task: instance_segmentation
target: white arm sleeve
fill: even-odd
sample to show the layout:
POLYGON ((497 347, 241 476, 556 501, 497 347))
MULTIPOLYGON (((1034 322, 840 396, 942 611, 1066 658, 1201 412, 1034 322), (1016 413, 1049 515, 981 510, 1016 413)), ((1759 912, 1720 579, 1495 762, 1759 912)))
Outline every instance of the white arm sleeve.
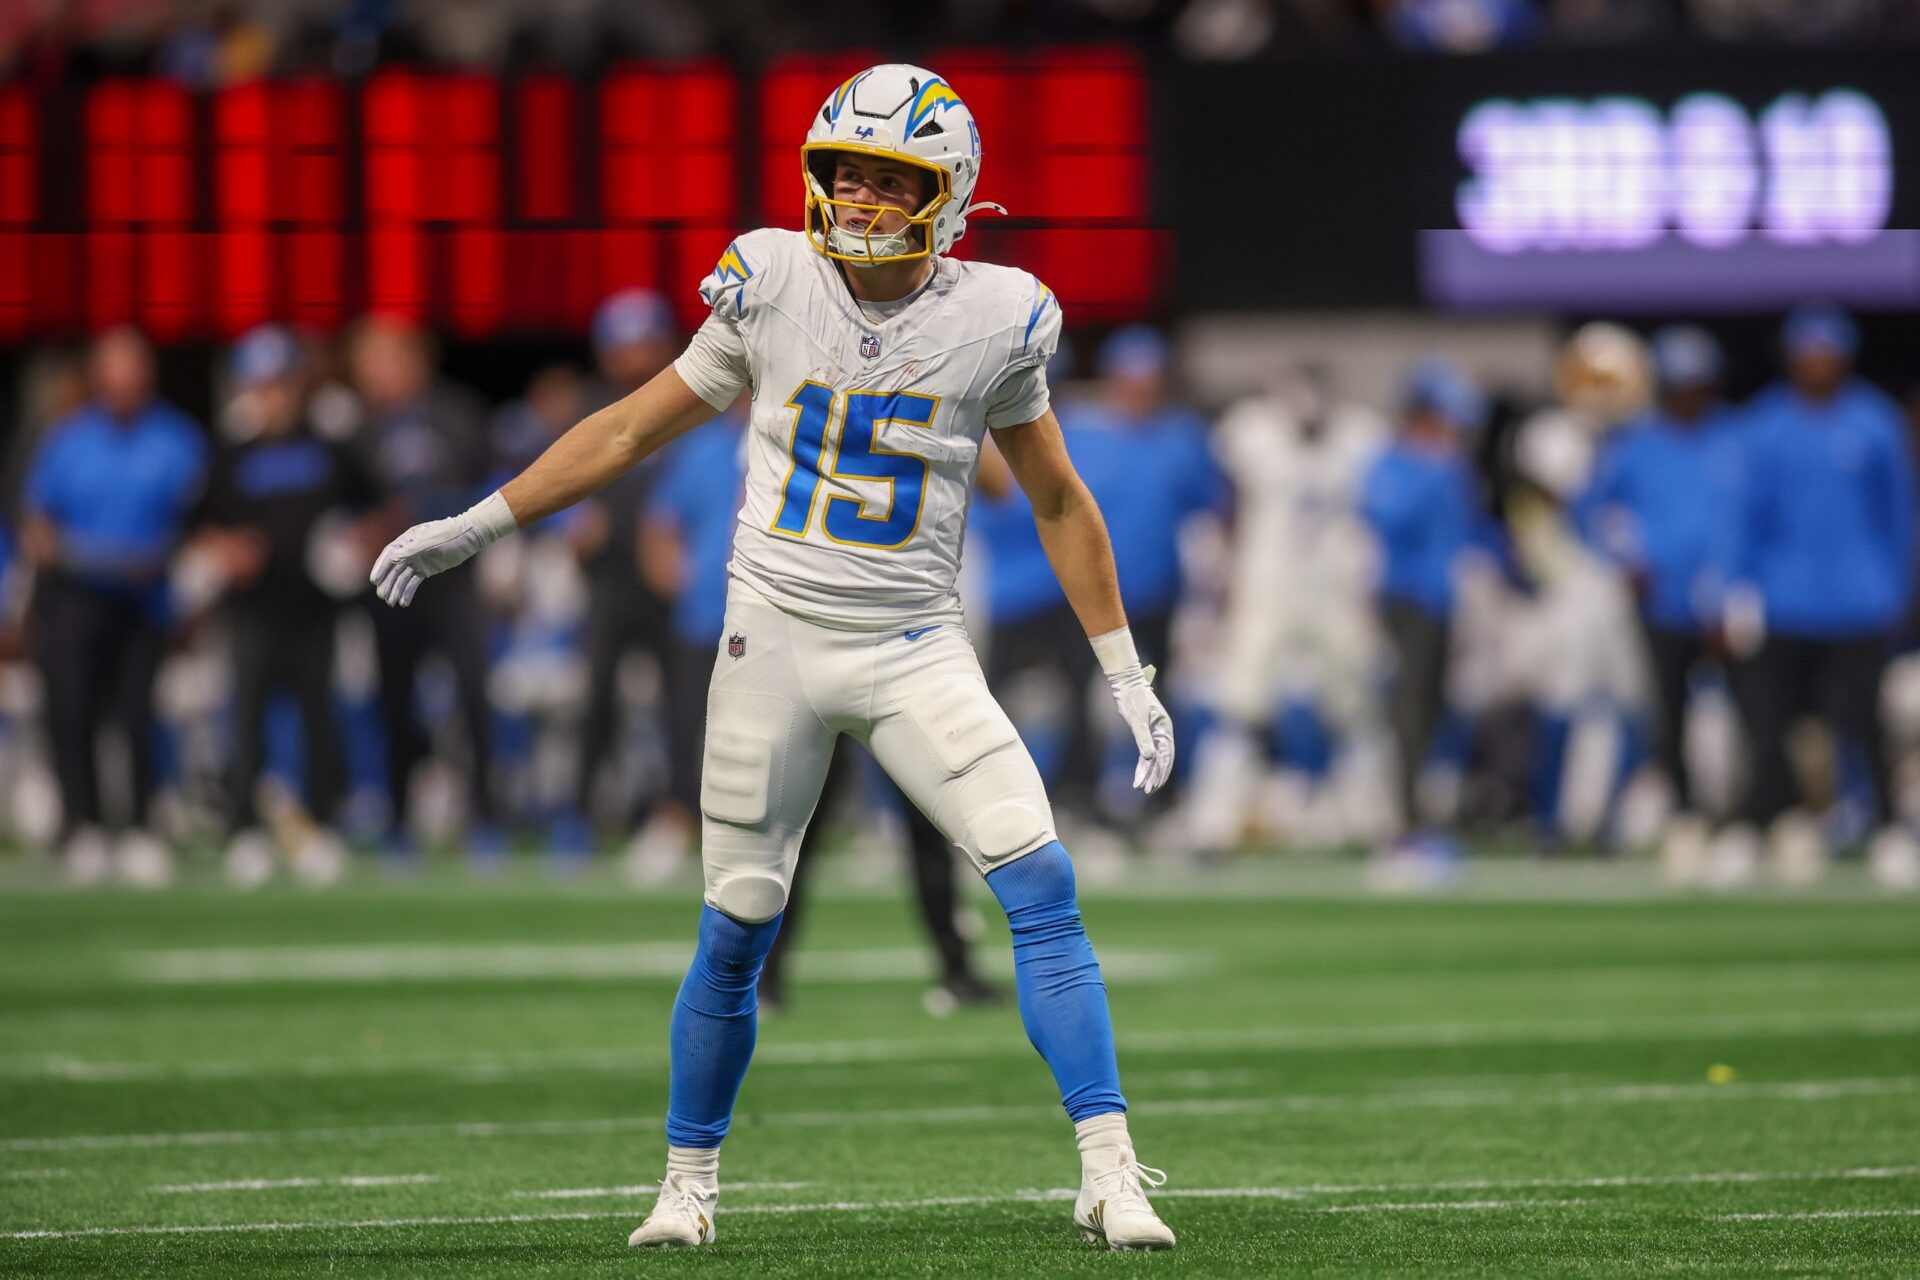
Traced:
POLYGON ((1042 363, 1010 371, 991 391, 987 404, 985 422, 990 429, 1023 425, 1039 418, 1050 406, 1050 393, 1046 378, 1046 365, 1042 363))
POLYGON ((675 369, 690 388, 716 411, 724 411, 750 383, 750 376, 745 339, 737 323, 716 311, 710 314, 675 363, 675 369))

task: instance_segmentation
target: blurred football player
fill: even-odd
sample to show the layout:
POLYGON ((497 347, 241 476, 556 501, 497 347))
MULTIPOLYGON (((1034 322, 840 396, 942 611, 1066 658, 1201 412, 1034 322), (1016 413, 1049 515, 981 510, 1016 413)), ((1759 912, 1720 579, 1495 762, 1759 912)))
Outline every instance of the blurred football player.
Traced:
POLYGON ((1383 835, 1383 788, 1368 763, 1383 756, 1372 694, 1382 646, 1368 596, 1373 574, 1372 544, 1357 508, 1361 481, 1389 434, 1385 419, 1371 408, 1330 398, 1314 378, 1303 377, 1231 405, 1216 428, 1215 450, 1234 484, 1235 530, 1220 649, 1207 690, 1221 721, 1198 747, 1187 808, 1192 841, 1200 848, 1223 849, 1237 846, 1252 823, 1265 731, 1281 708, 1309 709, 1337 740, 1335 757, 1317 796, 1307 784, 1282 834, 1293 843, 1332 843, 1383 835), (1330 809, 1332 820, 1315 821, 1308 813, 1330 809))
POLYGON ((1585 840, 1598 836, 1614 812, 1628 709, 1644 705, 1645 676, 1631 591, 1623 575, 1580 537, 1575 505, 1588 486, 1599 444, 1620 424, 1642 413, 1653 390, 1652 365, 1643 339, 1618 324, 1595 322, 1580 327, 1562 347, 1554 374, 1558 403, 1528 416, 1513 433, 1509 480, 1500 505, 1517 568, 1527 589, 1502 591, 1491 609, 1464 611, 1462 634, 1492 641, 1479 647, 1499 663, 1504 691, 1534 709, 1526 766, 1548 837, 1585 840))
POLYGON ((1064 450, 1043 372, 1060 334, 1061 310, 1051 291, 1025 272, 946 256, 965 230, 980 166, 980 132, 954 88, 924 68, 884 64, 848 78, 819 108, 803 145, 804 231, 755 230, 731 244, 701 288, 712 313, 679 360, 632 395, 582 422, 523 474, 464 514, 410 529, 383 551, 373 574, 382 599, 404 607, 428 577, 461 563, 487 543, 583 498, 752 388, 747 475, 708 704, 701 796, 705 899, 696 954, 672 1016, 667 1175, 654 1211, 630 1239, 634 1245, 697 1245, 713 1240, 719 1150, 754 1045, 756 980, 778 929, 796 856, 839 734, 852 734, 985 877, 1011 923, 1019 1004, 1030 1039, 1050 1066, 1077 1132, 1084 1176, 1073 1219, 1086 1237, 1114 1248, 1169 1248, 1175 1241, 1143 1192, 1164 1176, 1137 1162, 1127 1128, 1103 980, 1080 918, 1072 865, 1057 837, 1038 770, 983 680, 954 588, 971 483, 988 428, 1030 502, 1048 555, 1107 676, 1140 753, 1134 784, 1150 793, 1164 783, 1173 763, 1172 726, 1135 651, 1102 518, 1064 450))

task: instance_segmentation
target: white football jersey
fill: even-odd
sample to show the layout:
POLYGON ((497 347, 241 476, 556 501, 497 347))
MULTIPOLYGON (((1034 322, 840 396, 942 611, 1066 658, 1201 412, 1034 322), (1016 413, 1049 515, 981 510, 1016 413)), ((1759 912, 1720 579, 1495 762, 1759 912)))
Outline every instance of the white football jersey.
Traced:
POLYGON ((712 314, 675 366, 691 388, 719 410, 751 386, 747 474, 730 572, 789 612, 827 625, 877 629, 935 618, 960 619, 955 587, 970 496, 984 429, 1032 422, 1049 406, 1044 369, 1058 342, 1062 313, 1051 292, 1030 274, 1010 267, 938 258, 926 287, 883 319, 872 319, 850 293, 835 264, 812 249, 800 232, 764 228, 738 237, 699 288, 712 314))

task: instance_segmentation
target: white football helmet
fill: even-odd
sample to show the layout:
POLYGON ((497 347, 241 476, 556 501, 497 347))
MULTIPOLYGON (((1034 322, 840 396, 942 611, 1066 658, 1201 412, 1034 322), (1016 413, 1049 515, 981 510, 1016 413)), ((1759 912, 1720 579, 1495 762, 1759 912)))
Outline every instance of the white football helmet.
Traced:
POLYGON ((838 86, 813 119, 802 149, 806 199, 805 232, 814 249, 831 258, 863 265, 908 260, 944 253, 964 234, 968 212, 981 206, 1005 212, 996 205, 969 205, 980 171, 980 137, 974 118, 952 87, 930 70, 906 64, 883 64, 861 71, 838 86), (877 218, 887 207, 840 200, 832 197, 834 154, 849 151, 888 157, 929 171, 935 178, 934 192, 899 231, 879 235, 837 225, 844 211, 865 211, 877 218))

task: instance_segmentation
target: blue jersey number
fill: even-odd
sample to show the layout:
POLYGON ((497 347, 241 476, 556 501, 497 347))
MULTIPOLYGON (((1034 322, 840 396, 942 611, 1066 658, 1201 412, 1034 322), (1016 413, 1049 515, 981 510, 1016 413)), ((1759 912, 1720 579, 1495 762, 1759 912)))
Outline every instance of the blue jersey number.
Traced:
POLYGON ((859 497, 830 495, 821 521, 826 537, 842 544, 895 550, 910 540, 917 528, 924 498, 927 461, 915 454, 876 447, 875 434, 888 421, 929 428, 938 405, 939 397, 907 392, 853 391, 840 395, 824 384, 807 381, 786 402, 796 412, 790 447, 791 463, 772 530, 796 538, 807 537, 823 473, 838 478, 886 481, 890 492, 882 510, 869 514, 869 506, 882 507, 859 497), (829 443, 836 420, 840 423, 836 439, 829 443))

